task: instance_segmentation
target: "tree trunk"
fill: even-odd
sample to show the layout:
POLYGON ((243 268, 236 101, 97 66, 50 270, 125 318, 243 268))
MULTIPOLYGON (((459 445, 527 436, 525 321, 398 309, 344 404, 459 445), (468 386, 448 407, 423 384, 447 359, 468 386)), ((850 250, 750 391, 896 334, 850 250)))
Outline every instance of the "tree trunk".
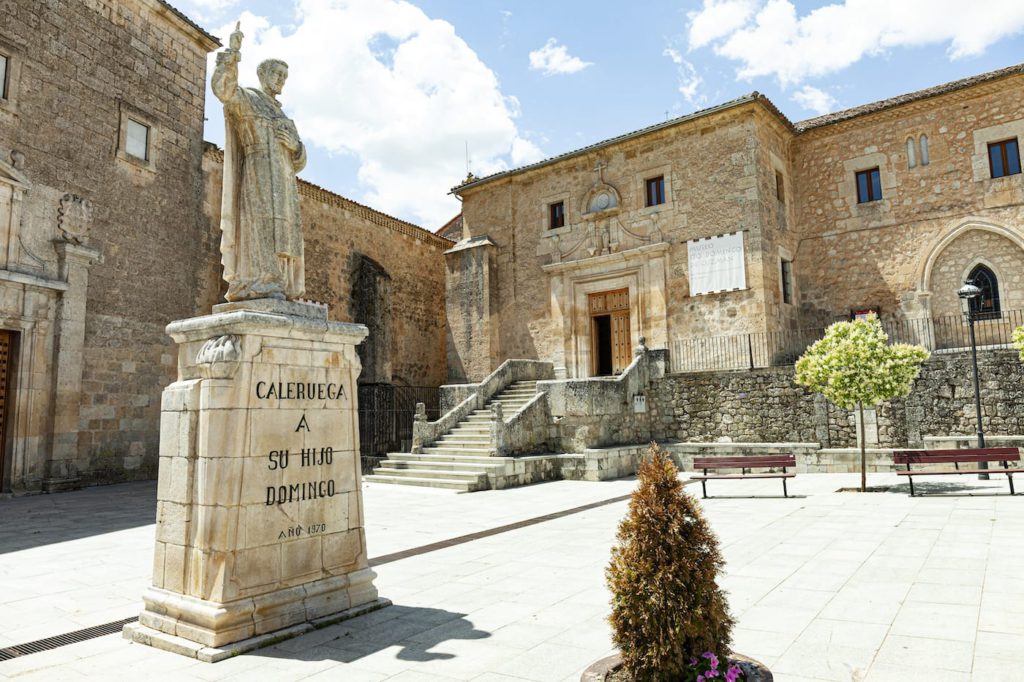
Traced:
POLYGON ((866 445, 865 430, 863 402, 858 402, 859 418, 859 436, 861 456, 860 461, 861 485, 861 492, 866 492, 866 445))

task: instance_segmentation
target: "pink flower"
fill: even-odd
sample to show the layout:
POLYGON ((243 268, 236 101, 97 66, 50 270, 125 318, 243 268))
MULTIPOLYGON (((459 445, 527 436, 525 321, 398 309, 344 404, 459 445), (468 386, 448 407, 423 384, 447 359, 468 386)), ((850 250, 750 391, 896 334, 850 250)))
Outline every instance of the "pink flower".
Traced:
POLYGON ((725 675, 725 682, 736 682, 740 677, 742 673, 741 669, 735 665, 730 665, 725 675))
POLYGON ((702 655, 702 657, 708 660, 710 664, 711 670, 717 670, 719 664, 719 660, 715 654, 711 652, 707 652, 702 655))

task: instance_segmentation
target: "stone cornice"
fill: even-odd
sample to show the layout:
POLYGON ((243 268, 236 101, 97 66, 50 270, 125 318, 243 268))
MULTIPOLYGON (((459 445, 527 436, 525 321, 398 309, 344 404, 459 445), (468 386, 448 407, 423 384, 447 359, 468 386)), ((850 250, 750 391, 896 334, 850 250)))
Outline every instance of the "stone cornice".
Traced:
POLYGON ((623 263, 633 260, 641 259, 649 256, 667 251, 671 245, 667 242, 654 243, 623 251, 586 258, 548 264, 542 266, 542 270, 551 274, 603 265, 608 265, 616 263, 623 263))

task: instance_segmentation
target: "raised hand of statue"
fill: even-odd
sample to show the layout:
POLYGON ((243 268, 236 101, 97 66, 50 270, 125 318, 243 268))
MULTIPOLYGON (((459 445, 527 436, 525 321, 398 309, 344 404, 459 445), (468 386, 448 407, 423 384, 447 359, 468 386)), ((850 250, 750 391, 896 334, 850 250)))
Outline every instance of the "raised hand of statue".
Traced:
POLYGON ((240 48, 244 35, 240 29, 240 21, 237 21, 235 31, 230 35, 229 42, 229 49, 238 52, 240 48))

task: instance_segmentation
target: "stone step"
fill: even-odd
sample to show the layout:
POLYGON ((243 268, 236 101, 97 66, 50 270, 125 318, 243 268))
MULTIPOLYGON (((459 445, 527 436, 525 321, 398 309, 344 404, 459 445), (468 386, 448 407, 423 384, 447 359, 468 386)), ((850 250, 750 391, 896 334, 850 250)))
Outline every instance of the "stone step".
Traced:
POLYGON ((445 447, 431 446, 423 448, 425 454, 448 454, 455 455, 462 454, 469 455, 486 456, 489 452, 489 448, 459 447, 445 447))
POLYGON ((415 460, 389 459, 381 461, 373 473, 382 473, 384 469, 415 473, 422 470, 431 471, 446 471, 477 475, 504 468, 507 462, 487 462, 451 461, 438 458, 432 458, 428 460, 415 460))
POLYGON ((449 462, 463 462, 469 464, 478 464, 484 466, 502 466, 510 462, 514 461, 513 458, 480 456, 472 455, 439 455, 403 453, 388 453, 388 460, 405 461, 440 462, 444 461, 449 462))
POLYGON ((377 483, 405 485, 450 489, 466 492, 471 492, 483 489, 483 485, 478 482, 474 483, 459 480, 424 478, 414 478, 398 476, 385 476, 370 475, 363 477, 363 481, 377 483))
POLYGON ((465 447, 474 448, 485 448, 490 445, 490 438, 485 438, 473 440, 461 439, 453 439, 448 436, 445 436, 435 443, 435 446, 447 448, 461 448, 465 447))
POLYGON ((476 482, 484 472, 478 471, 461 471, 453 469, 401 468, 378 466, 374 471, 373 476, 392 476, 453 480, 472 482, 476 482))

